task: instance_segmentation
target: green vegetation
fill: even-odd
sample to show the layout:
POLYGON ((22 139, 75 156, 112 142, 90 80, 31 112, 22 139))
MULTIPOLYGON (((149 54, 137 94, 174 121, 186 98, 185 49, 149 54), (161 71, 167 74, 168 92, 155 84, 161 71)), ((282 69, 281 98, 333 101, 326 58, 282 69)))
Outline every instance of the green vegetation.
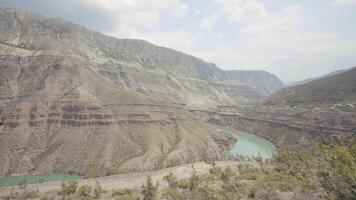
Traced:
POLYGON ((89 197, 90 196, 92 191, 92 187, 89 185, 83 185, 79 188, 78 193, 79 191, 79 196, 85 197, 89 197))
POLYGON ((120 190, 116 190, 112 191, 111 196, 114 197, 116 198, 114 199, 123 200, 136 200, 139 198, 136 196, 139 196, 135 193, 136 192, 130 189, 118 189, 120 190))
POLYGON ((94 197, 96 198, 100 198, 103 192, 104 192, 101 186, 99 181, 95 180, 96 184, 96 186, 94 188, 94 197))
POLYGON ((179 180, 171 173, 162 179, 167 182, 168 187, 160 191, 161 199, 174 200, 192 199, 197 200, 219 200, 242 199, 283 200, 324 199, 327 200, 356 200, 356 141, 348 145, 336 140, 323 141, 323 144, 314 144, 307 149, 298 147, 291 147, 281 149, 272 161, 263 161, 259 159, 257 162, 246 162, 242 161, 238 166, 232 166, 224 168, 220 168, 213 165, 210 170, 210 174, 198 176, 194 173, 190 178, 179 180))
POLYGON ((26 179, 22 179, 19 183, 18 185, 20 189, 25 189, 27 186, 27 180, 26 179))
MULTIPOLYGON (((62 196, 61 199, 64 200, 89 200, 100 199, 102 195, 104 192, 99 182, 97 180, 94 187, 90 185, 81 185, 78 189, 78 183, 74 181, 72 181, 68 183, 62 182, 61 187, 61 191, 58 193, 62 196)), ((45 197, 43 198, 47 198, 49 197, 45 197)))
POLYGON ((76 181, 71 181, 68 183, 62 182, 61 187, 61 189, 60 194, 63 195, 70 195, 75 193, 77 189, 78 185, 76 181))
POLYGON ((0 199, 9 200, 17 200, 34 199, 39 198, 39 191, 37 190, 31 190, 23 189, 25 190, 21 190, 21 192, 15 192, 12 190, 10 194, 6 196, 0 197, 0 199))
POLYGON ((147 177, 146 184, 144 184, 141 186, 143 198, 145 200, 153 200, 157 198, 158 186, 158 181, 155 186, 153 183, 151 177, 147 177))
MULTIPOLYGON (((67 183, 62 183, 60 194, 62 200, 88 200, 103 199, 126 200, 135 200, 139 199, 148 200, 155 200, 159 199, 168 200, 229 200, 233 199, 284 200, 302 200, 309 199, 332 200, 356 200, 356 140, 352 143, 346 144, 336 140, 325 141, 321 144, 315 144, 310 146, 306 149, 297 146, 280 149, 273 160, 243 161, 236 165, 232 165, 225 167, 219 167, 213 162, 208 174, 198 175, 195 170, 191 176, 185 179, 178 179, 172 172, 162 178, 168 184, 163 184, 161 189, 158 186, 158 182, 154 183, 151 177, 147 177, 145 184, 142 185, 141 190, 124 189, 114 190, 110 193, 105 192, 98 181, 93 185, 81 185, 78 190, 78 184, 74 181, 67 183)), ((43 200, 50 199, 54 197, 44 197, 40 198, 37 191, 29 191, 25 189, 21 189, 22 192, 12 193, 2 199, 22 199, 39 198, 43 200)))

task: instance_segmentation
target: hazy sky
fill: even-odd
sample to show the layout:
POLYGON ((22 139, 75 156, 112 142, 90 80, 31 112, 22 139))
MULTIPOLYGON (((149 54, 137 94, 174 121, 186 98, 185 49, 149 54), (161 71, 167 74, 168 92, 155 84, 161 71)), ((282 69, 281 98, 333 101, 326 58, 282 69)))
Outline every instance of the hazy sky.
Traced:
POLYGON ((155 44, 172 48, 197 56, 209 62, 214 62, 222 69, 262 69, 277 74, 283 81, 295 81, 324 74, 334 70, 356 66, 356 0, 189 0, 46 0, 0 0, 0 6, 18 8, 36 11, 45 15, 63 18, 110 35, 120 38, 138 38, 147 40, 155 44))

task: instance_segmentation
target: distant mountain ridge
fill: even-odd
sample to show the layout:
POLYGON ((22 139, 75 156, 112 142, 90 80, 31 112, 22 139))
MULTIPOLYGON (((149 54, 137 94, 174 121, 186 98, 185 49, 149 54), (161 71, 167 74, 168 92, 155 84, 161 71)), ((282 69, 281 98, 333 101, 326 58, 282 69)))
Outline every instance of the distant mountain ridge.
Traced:
POLYGON ((282 102, 290 104, 307 103, 335 103, 348 101, 352 102, 356 102, 356 67, 328 75, 319 79, 315 80, 299 85, 293 86, 283 89, 279 91, 274 95, 270 98, 269 102, 278 104, 282 102))
POLYGON ((337 70, 329 73, 325 75, 320 76, 312 78, 305 79, 301 81, 295 82, 287 86, 290 87, 298 85, 301 85, 307 83, 323 78, 339 74, 340 73, 344 72, 350 69, 339 69, 341 70, 337 70))
POLYGON ((49 18, 30 12, 21 12, 10 9, 1 9, 0 42, 2 46, 0 53, 7 54, 11 52, 23 55, 57 55, 74 57, 91 62, 90 68, 113 81, 124 88, 136 91, 148 96, 169 102, 184 104, 191 108, 211 108, 220 105, 231 105, 262 101, 269 95, 283 87, 283 83, 275 76, 267 72, 255 71, 224 71, 218 68, 213 64, 183 53, 166 48, 153 45, 146 41, 129 39, 118 39, 95 32, 70 22, 55 18, 49 18))

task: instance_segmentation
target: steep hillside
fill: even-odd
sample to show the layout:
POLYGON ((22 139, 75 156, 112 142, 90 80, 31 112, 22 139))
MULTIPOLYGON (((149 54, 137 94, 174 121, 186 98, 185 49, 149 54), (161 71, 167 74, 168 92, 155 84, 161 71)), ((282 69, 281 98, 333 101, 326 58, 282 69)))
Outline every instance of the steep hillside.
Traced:
POLYGON ((227 70, 229 71, 225 71, 225 76, 230 80, 239 80, 243 81, 247 83, 253 87, 262 94, 266 96, 268 96, 280 89, 284 87, 284 85, 282 81, 276 76, 275 75, 265 71, 257 70, 227 70))
POLYGON ((339 74, 348 70, 349 69, 340 69, 342 70, 337 70, 329 73, 325 75, 312 78, 310 78, 300 81, 292 83, 293 84, 288 85, 289 87, 305 84, 319 79, 335 75, 339 74))
POLYGON ((266 102, 262 104, 250 106, 221 107, 214 113, 210 115, 210 122, 230 126, 265 138, 280 146, 301 144, 302 145, 310 145, 310 142, 316 141, 320 142, 322 138, 338 138, 348 143, 354 141, 356 136, 356 67, 344 72, 332 75, 304 84, 283 89, 275 94, 266 102))
MULTIPOLYGON (((145 41, 138 40, 118 39, 94 32, 75 24, 54 18, 47 18, 34 13, 16 11, 12 9, 0 9, 0 54, 16 54, 24 56, 35 55, 52 55, 69 56, 92 63, 91 69, 110 79, 120 87, 132 90, 152 97, 156 97, 164 101, 185 104, 190 108, 206 109, 215 107, 219 105, 231 105, 262 101, 267 95, 281 87, 280 81, 271 82, 266 80, 267 86, 263 84, 252 84, 251 78, 255 73, 261 81, 265 80, 265 73, 255 72, 243 73, 227 72, 219 69, 215 65, 177 51, 153 45, 145 41)), ((271 75, 267 74, 266 79, 270 79, 271 75)))
POLYGON ((346 71, 332 75, 313 81, 304 84, 286 88, 278 92, 270 99, 270 103, 279 103, 283 102, 291 104, 306 103, 336 103, 341 101, 345 102, 349 101, 354 103, 356 99, 356 66, 346 71))
MULTIPOLYGON (((0 136, 0 176, 23 173, 68 173, 83 174, 87 176, 97 176, 132 171, 150 170, 200 160, 221 158, 222 151, 227 148, 235 140, 214 131, 190 113, 182 109, 182 105, 167 102, 165 98, 156 98, 146 95, 137 84, 142 84, 155 91, 152 85, 162 85, 160 76, 167 76, 162 67, 155 69, 154 64, 150 69, 148 64, 144 66, 140 62, 156 63, 155 57, 149 54, 162 54, 161 59, 167 56, 163 48, 153 46, 146 42, 133 40, 117 40, 58 19, 49 19, 32 13, 20 12, 10 9, 0 9, 0 136), (151 61, 144 60, 141 54, 154 59, 151 61), (151 52, 152 48, 161 49, 163 52, 151 52)), ((166 60, 166 67, 175 62, 185 62, 188 56, 174 60, 166 60)), ((196 74, 198 70, 193 70, 191 77, 203 76, 196 74)), ((170 72, 179 74, 178 70, 188 70, 183 67, 170 72)), ((206 74, 206 79, 214 79, 211 75, 206 74)), ((208 66, 201 69, 209 69, 208 66)))

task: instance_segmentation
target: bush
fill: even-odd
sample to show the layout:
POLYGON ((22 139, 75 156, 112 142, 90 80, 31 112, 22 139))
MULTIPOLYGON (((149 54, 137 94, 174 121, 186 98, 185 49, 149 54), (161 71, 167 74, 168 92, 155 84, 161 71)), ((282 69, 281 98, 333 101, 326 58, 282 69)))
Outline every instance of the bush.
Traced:
POLYGON ((89 197, 91 193, 92 189, 92 186, 88 185, 83 185, 79 188, 78 193, 79 191, 79 196, 85 197, 89 197))
POLYGON ((134 192, 132 190, 128 189, 121 189, 117 190, 113 190, 111 195, 114 197, 115 196, 119 196, 128 195, 130 196, 134 194, 134 192))
POLYGON ((60 194, 63 195, 67 195, 74 194, 76 192, 77 188, 78 185, 76 181, 70 181, 68 184, 64 182, 61 183, 61 189, 60 194))
POLYGON ((214 166, 215 167, 211 167, 209 170, 209 173, 213 175, 219 175, 221 172, 221 168, 214 166))
POLYGON ((163 181, 164 179, 168 184, 170 188, 177 188, 178 186, 178 180, 172 172, 169 173, 169 174, 163 177, 163 181))
POLYGON ((277 192, 272 188, 261 188, 259 189, 255 192, 255 194, 254 199, 261 200, 282 200, 279 196, 277 192))
POLYGON ((188 180, 189 180, 189 185, 188 189, 192 191, 192 190, 197 189, 195 188, 199 185, 200 181, 199 177, 194 173, 188 180))
POLYGON ((141 192, 144 197, 144 200, 152 200, 156 199, 158 190, 158 181, 155 186, 153 183, 151 177, 147 177, 146 181, 146 185, 143 184, 141 187, 142 191, 143 192, 141 192))
POLYGON ((94 194, 95 198, 99 198, 103 192, 103 190, 101 186, 99 181, 95 180, 96 184, 96 185, 94 189, 94 194))
POLYGON ((230 167, 229 166, 225 168, 221 173, 220 177, 223 182, 226 183, 230 182, 231 179, 233 175, 233 173, 230 167))
POLYGON ((20 189, 25 189, 27 186, 27 180, 26 179, 22 179, 19 183, 18 185, 20 189))
POLYGON ((0 199, 8 200, 21 199, 19 200, 30 199, 39 198, 39 191, 37 190, 27 190, 27 189, 20 192, 16 192, 13 190, 11 190, 9 195, 5 196, 0 196, 0 199))
POLYGON ((318 174, 321 178, 321 185, 324 187, 331 199, 356 200, 356 138, 350 145, 346 145, 339 141, 335 140, 331 141, 330 145, 320 145, 321 151, 324 155, 324 159, 320 161, 319 167, 320 169, 318 174))
POLYGON ((184 200, 183 196, 177 188, 169 188, 165 190, 162 195, 165 199, 170 200, 184 200))

